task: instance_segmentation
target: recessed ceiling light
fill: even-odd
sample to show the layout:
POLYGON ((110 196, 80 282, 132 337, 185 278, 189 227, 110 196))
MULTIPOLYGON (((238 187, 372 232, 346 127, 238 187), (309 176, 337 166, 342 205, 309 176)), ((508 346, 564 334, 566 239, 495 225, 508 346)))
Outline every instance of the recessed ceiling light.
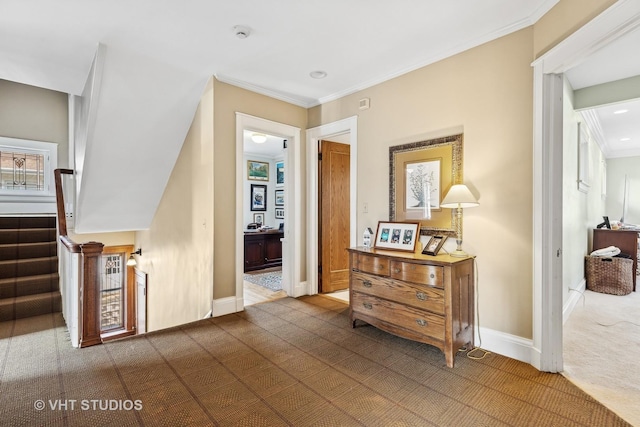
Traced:
POLYGON ((266 142, 267 138, 267 136, 263 134, 257 133, 253 133, 251 137, 252 141, 256 143, 262 143, 266 142))
POLYGON ((632 138, 624 137, 626 138, 621 138, 620 141, 624 142, 632 140, 630 139, 632 138))
POLYGON ((623 114, 628 112, 630 110, 626 109, 622 109, 620 110, 614 111, 614 114, 623 114))
POLYGON ((326 77, 327 77, 327 73, 324 71, 319 70, 315 71, 312 71, 310 74, 311 77, 315 79, 322 79, 326 77))

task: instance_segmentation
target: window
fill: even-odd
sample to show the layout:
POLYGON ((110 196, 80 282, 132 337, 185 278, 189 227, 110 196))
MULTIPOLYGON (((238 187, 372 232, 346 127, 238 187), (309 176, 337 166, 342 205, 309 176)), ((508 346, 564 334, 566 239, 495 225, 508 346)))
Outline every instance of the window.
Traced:
POLYGON ((26 196, 35 197, 52 197, 56 194, 53 182, 53 171, 57 166, 57 144, 42 142, 0 137, 0 199, 4 200, 11 199, 18 201, 26 196))

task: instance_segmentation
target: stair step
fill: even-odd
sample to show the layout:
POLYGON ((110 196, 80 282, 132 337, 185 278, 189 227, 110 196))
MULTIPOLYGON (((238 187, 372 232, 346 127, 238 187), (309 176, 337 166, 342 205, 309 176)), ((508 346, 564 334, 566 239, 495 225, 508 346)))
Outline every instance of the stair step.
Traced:
POLYGON ((57 312, 61 312, 61 296, 59 291, 51 292, 5 299, 0 300, 0 321, 6 321, 52 313, 57 312))
POLYGON ((56 234, 57 232, 56 228, 42 228, 20 229, 0 228, 0 244, 36 243, 37 242, 55 242, 57 238, 56 234))
POLYGON ((0 261, 0 279, 15 278, 20 277, 54 273, 58 271, 58 256, 52 256, 50 257, 46 257, 26 259, 0 261))
POLYGON ((54 240, 50 242, 24 243, 0 244, 0 260, 8 260, 47 257, 50 256, 55 256, 57 253, 57 244, 54 240))
POLYGON ((56 216, 42 216, 40 217, 0 217, 0 229, 18 229, 41 228, 56 228, 56 216))
POLYGON ((0 279, 0 299, 17 297, 57 291, 59 290, 59 277, 58 273, 47 274, 21 277, 17 278, 12 278, 0 279))

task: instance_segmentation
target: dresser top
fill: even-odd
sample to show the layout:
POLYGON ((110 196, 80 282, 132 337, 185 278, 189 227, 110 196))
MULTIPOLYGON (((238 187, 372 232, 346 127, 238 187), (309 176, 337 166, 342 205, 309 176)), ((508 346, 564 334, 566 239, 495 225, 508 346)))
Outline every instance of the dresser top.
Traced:
POLYGON ((380 256, 390 258, 400 259, 425 263, 447 265, 453 264, 475 258, 474 256, 468 256, 463 258, 457 257, 453 257, 446 253, 441 253, 436 256, 426 255, 420 253, 386 250, 363 247, 354 247, 346 249, 350 252, 380 256))

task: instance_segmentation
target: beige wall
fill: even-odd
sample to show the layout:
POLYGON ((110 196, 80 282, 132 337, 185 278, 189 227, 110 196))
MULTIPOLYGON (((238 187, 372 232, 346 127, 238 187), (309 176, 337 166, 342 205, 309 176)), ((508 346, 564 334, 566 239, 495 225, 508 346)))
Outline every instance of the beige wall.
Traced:
POLYGON ((21 84, 0 79, 0 136, 22 139, 58 143, 58 167, 67 167, 68 163, 68 95, 64 93, 21 84))
MULTIPOLYGON (((244 197, 235 193, 236 159, 236 111, 249 115, 305 129, 307 121, 307 110, 297 106, 220 82, 215 80, 215 104, 214 125, 215 133, 214 162, 215 166, 214 183, 215 198, 214 203, 215 229, 214 249, 215 253, 214 266, 214 298, 218 299, 235 295, 235 267, 236 263, 235 254, 236 213, 235 209, 236 197, 244 197)), ((303 269, 306 261, 304 254, 302 254, 303 269)), ((306 149, 302 146, 300 151, 303 155, 306 149)), ((303 235, 302 245, 307 244, 303 235)), ((301 206, 307 206, 303 198, 301 206)), ((306 184, 302 182, 300 186, 304 189, 306 184)), ((304 131, 301 139, 304 146, 304 131)), ((303 218, 306 211, 303 207, 303 218)), ((302 230, 307 226, 303 223, 302 230)), ((302 158, 302 165, 306 161, 302 158)))
POLYGON ((464 248, 478 257, 480 326, 528 338, 532 336, 532 188, 532 99, 533 87, 531 63, 532 59, 533 28, 529 28, 333 102, 314 108, 310 112, 310 127, 358 114, 358 230, 377 224, 378 220, 388 219, 388 150, 390 146, 450 133, 461 128, 464 133, 464 180, 479 199, 480 207, 464 211, 464 248), (370 97, 370 110, 358 111, 358 99, 370 97), (361 205, 369 203, 369 214, 362 213, 361 205))
POLYGON ((214 144, 213 123, 214 93, 213 82, 209 81, 206 88, 181 151, 166 188, 150 229, 136 233, 136 248, 142 248, 142 256, 138 256, 138 269, 148 274, 147 313, 147 330, 156 330, 201 319, 207 315, 211 309, 213 294, 213 259, 214 223, 213 219, 214 191, 213 187, 214 169, 213 148, 214 144))
POLYGON ((616 0, 561 0, 546 14, 535 24, 533 52, 536 59, 543 54, 583 26, 616 2, 616 0))

